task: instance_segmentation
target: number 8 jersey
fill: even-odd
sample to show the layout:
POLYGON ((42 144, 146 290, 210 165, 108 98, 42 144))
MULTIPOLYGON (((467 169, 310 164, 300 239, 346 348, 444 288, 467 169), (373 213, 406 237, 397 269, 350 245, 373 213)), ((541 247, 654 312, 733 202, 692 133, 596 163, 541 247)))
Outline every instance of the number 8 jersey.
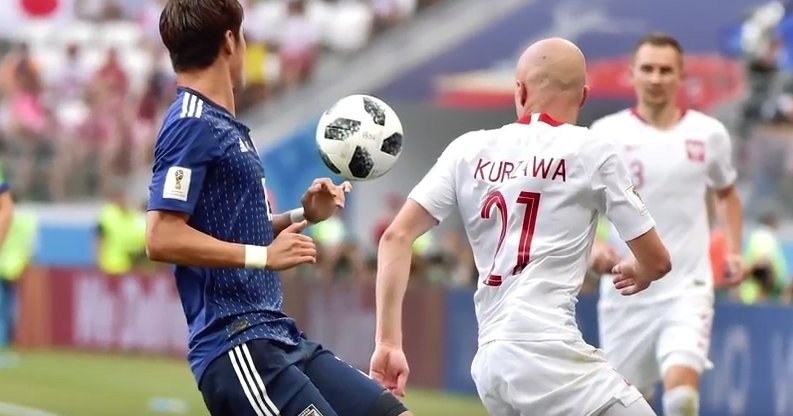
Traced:
MULTIPOLYGON (((657 223, 657 231, 668 249, 673 266, 670 273, 641 293, 628 298, 619 295, 612 285, 606 285, 605 278, 601 283, 601 305, 650 304, 676 298, 690 290, 711 292, 713 279, 709 253, 710 228, 706 204, 707 188, 724 189, 734 184, 737 174, 732 162, 731 140, 725 126, 716 119, 694 110, 685 111, 676 125, 666 130, 660 130, 648 124, 633 110, 625 110, 597 120, 590 129, 598 134, 609 135, 618 146, 631 174, 634 185, 641 192, 650 211, 657 223)), ((630 255, 627 246, 614 240, 611 245, 623 256, 630 255)))
POLYGON ((622 240, 628 241, 640 236, 655 226, 632 183, 629 173, 612 142, 595 136, 588 128, 559 123, 546 114, 532 114, 499 129, 474 131, 461 136, 450 144, 424 178, 410 193, 409 198, 423 207, 439 222, 457 208, 461 216, 474 256, 479 278, 475 299, 480 345, 495 340, 535 341, 546 340, 577 340, 582 338, 575 321, 574 308, 586 271, 599 213, 605 214, 616 227, 622 240))

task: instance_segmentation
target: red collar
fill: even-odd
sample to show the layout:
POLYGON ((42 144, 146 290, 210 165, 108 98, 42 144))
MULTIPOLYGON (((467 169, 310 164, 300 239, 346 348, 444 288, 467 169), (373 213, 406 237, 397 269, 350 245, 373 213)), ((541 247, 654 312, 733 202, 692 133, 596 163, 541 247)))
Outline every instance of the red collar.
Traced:
MULTIPOLYGON (((638 112, 637 107, 631 107, 630 109, 630 113, 639 120, 645 124, 650 125, 650 124, 646 119, 642 117, 640 113, 638 112)), ((680 115, 677 121, 677 123, 678 123, 683 120, 687 113, 688 109, 684 108, 680 111, 680 115)))
POLYGON ((565 124, 565 123, 556 120, 547 114, 545 113, 535 113, 533 114, 526 114, 519 118, 516 122, 520 124, 529 124, 533 121, 538 121, 549 125, 555 127, 565 124), (538 117, 533 117, 536 115, 538 117))

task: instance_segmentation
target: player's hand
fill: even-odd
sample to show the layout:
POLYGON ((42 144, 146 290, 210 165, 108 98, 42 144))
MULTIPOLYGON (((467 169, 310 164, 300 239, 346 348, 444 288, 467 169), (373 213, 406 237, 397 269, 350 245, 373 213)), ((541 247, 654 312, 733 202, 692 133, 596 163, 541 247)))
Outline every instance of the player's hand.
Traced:
POLYGON ((397 397, 404 397, 406 384, 409 373, 409 369, 405 355, 402 349, 385 345, 376 345, 370 364, 370 377, 379 383, 397 397))
POLYGON ((300 234, 307 227, 307 221, 304 221, 292 224, 278 234, 278 235, 267 248, 267 258, 266 267, 272 270, 282 270, 291 268, 298 265, 316 262, 317 251, 312 238, 308 236, 300 234))
POLYGON ((613 283, 615 287, 622 295, 627 296, 633 295, 642 291, 649 287, 651 282, 646 279, 642 279, 639 275, 635 261, 633 259, 621 262, 614 266, 611 271, 613 275, 613 283))
POLYGON ((618 264, 620 258, 616 251, 609 245, 601 242, 595 241, 592 248, 589 264, 589 267, 597 273, 601 274, 608 273, 612 270, 614 266, 618 264))
POLYGON ((346 194, 352 189, 351 183, 346 181, 339 185, 335 185, 329 178, 320 178, 315 180, 305 193, 301 201, 304 211, 304 216, 309 222, 316 223, 327 219, 334 215, 337 209, 344 207, 346 194))
POLYGON ((739 254, 728 255, 726 262, 726 282, 728 286, 736 286, 743 282, 746 278, 747 274, 742 256, 739 254))

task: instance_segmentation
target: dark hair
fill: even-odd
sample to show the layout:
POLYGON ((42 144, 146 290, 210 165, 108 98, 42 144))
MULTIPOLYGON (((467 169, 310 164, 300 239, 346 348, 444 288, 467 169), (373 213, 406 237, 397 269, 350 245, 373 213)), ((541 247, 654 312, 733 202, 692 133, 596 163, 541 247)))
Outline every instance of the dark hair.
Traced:
POLYGON ((642 37, 636 44, 633 51, 634 55, 643 45, 650 45, 658 47, 670 47, 676 50, 682 58, 684 54, 684 51, 679 41, 673 37, 664 33, 657 32, 648 34, 642 37))
POLYGON ((168 0, 160 16, 159 27, 161 38, 169 53, 172 65, 176 72, 197 69, 203 69, 211 65, 216 59, 223 44, 227 31, 231 31, 238 38, 243 18, 243 8, 237 0, 168 0))

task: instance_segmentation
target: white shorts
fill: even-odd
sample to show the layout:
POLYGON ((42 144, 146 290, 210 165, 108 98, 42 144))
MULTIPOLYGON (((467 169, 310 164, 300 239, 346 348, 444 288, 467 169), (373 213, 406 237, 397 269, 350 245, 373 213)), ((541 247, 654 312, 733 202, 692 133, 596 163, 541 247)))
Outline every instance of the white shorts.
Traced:
POLYGON ((677 298, 650 304, 639 305, 628 302, 621 304, 598 305, 600 346, 603 350, 610 364, 630 382, 645 393, 649 393, 670 367, 679 365, 691 368, 701 374, 705 370, 713 367, 708 358, 714 309, 714 297, 711 291, 706 292, 691 292, 677 298))
POLYGON ((618 400, 627 407, 642 398, 641 393, 629 384, 608 364, 600 351, 581 340, 576 342, 564 341, 494 341, 480 347, 472 363, 472 376, 481 399, 489 414, 495 416, 588 416, 597 414, 618 400))

